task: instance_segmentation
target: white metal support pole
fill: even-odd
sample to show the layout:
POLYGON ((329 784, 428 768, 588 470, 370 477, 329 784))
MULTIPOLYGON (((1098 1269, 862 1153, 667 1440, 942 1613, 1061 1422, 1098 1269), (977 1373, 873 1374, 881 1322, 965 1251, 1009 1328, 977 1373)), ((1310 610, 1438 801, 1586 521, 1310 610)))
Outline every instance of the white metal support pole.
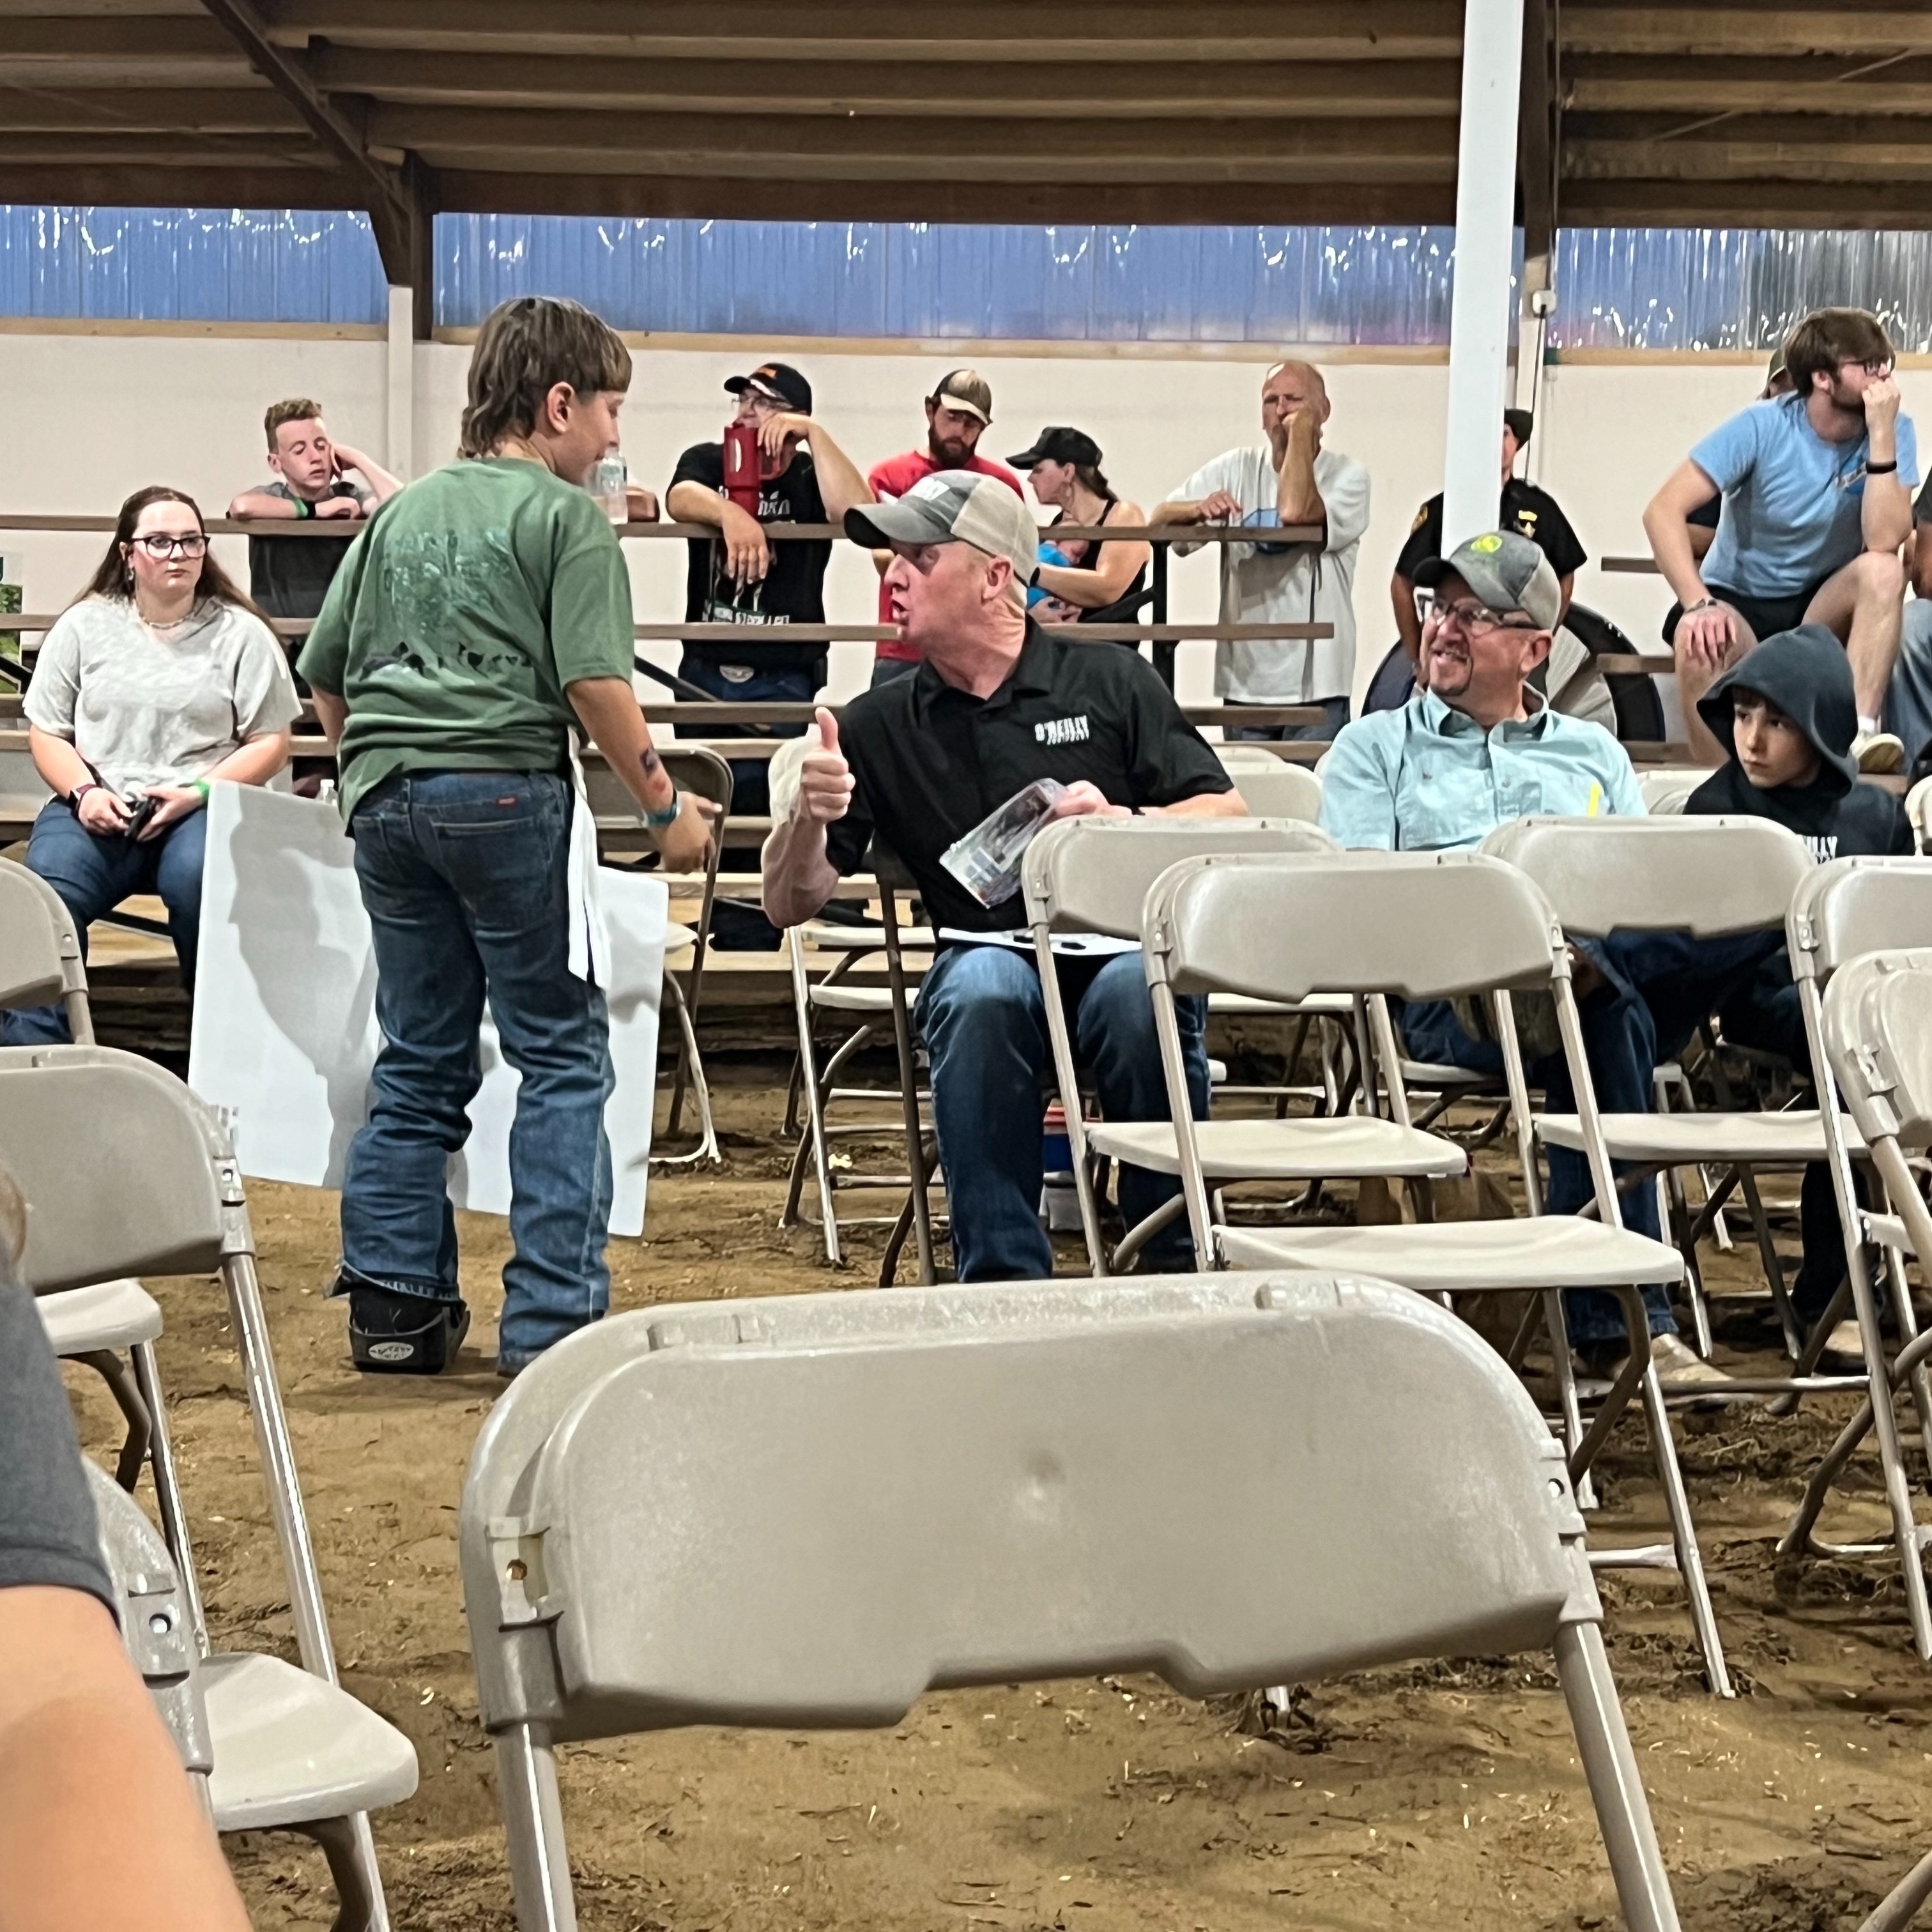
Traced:
POLYGON ((1498 507, 1502 413, 1508 400, 1508 359, 1524 0, 1466 0, 1464 30, 1444 480, 1444 552, 1495 524, 1498 507))
POLYGON ((388 468, 406 482, 412 478, 414 468, 414 292, 408 286, 391 284, 388 287, 388 331, 386 347, 386 439, 385 455, 388 468))

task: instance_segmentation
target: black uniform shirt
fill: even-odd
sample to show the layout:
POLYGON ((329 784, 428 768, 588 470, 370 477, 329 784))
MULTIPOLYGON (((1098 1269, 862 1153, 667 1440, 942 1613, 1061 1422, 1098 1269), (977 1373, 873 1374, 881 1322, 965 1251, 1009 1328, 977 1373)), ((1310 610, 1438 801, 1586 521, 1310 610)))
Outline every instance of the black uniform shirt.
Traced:
MULTIPOLYGON (((1533 484, 1513 477, 1502 487, 1497 528, 1526 536, 1542 549, 1558 578, 1571 574, 1587 560, 1587 554, 1562 509, 1552 496, 1533 484)), ((1395 566, 1396 573, 1413 583, 1418 566, 1442 554, 1444 498, 1438 493, 1419 510, 1395 566)))
POLYGON ((981 932, 1011 929, 1024 923, 1021 897, 985 908, 940 864, 944 850, 1036 778, 1090 782, 1117 806, 1165 806, 1234 788, 1213 749, 1188 721, 1155 671, 1136 652, 1052 637, 1031 623, 1011 675, 983 700, 945 683, 928 661, 916 672, 862 694, 843 710, 839 742, 856 780, 850 808, 828 832, 828 856, 842 875, 861 869, 874 830, 908 867, 934 925, 981 932))

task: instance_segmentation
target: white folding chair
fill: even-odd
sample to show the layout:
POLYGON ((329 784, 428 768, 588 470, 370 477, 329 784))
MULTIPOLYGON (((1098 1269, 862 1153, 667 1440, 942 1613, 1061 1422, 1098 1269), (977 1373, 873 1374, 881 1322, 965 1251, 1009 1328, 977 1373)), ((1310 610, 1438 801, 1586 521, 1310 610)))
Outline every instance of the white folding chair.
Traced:
POLYGON ((238 1166, 218 1124, 179 1081, 137 1056, 97 1046, 0 1048, 0 1162, 11 1172, 30 1210, 20 1273, 31 1292, 48 1294, 135 1273, 166 1275, 220 1274, 227 1294, 272 1516, 284 1569, 301 1668, 262 1654, 209 1654, 199 1605, 188 1585, 194 1571, 187 1522, 161 1492, 163 1526, 190 1619, 213 1733, 236 1740, 226 1761, 218 1754, 209 1788, 218 1828, 238 1830, 295 1823, 328 1827, 344 1892, 342 1932, 385 1932, 388 1922, 366 1810, 400 1802, 415 1789, 416 1762, 407 1740, 340 1690, 255 1268, 254 1240, 238 1166), (113 1148, 112 1185, 103 1186, 89 1151, 113 1148))
POLYGON ((1316 821, 1319 817, 1322 794, 1322 782, 1310 769, 1266 754, 1262 762, 1251 764, 1245 760, 1226 766, 1250 815, 1258 818, 1316 821))
POLYGON ((1560 1452, 1508 1370, 1470 1331, 1422 1300, 1376 1282, 1279 1275, 911 1289, 892 1297, 785 1296, 619 1316, 551 1350, 495 1405, 473 1453, 460 1520, 465 1591, 484 1724, 494 1738, 520 1932, 564 1932, 577 1924, 556 1752, 560 1744, 701 1723, 796 1729, 895 1724, 927 1689, 1150 1668, 1196 1695, 1424 1657, 1552 1648, 1626 1923, 1639 1932, 1670 1932, 1678 1922, 1603 1646, 1598 1603, 1560 1452), (1363 1402, 1364 1388, 1403 1388, 1396 1413, 1363 1402))
MULTIPOLYGON (((1622 1408, 1640 1391, 1673 1534, 1672 1546, 1596 1552, 1600 1563, 1678 1568, 1712 1690, 1729 1696, 1730 1682, 1662 1390, 1645 1343, 1648 1330, 1639 1288, 1676 1285, 1684 1271, 1676 1250, 1623 1228, 1609 1162, 1602 1149, 1563 937, 1549 903, 1523 874, 1480 854, 1353 852, 1331 857, 1201 859, 1175 865, 1150 890, 1143 917, 1144 951, 1179 1144, 1187 1210, 1202 1266, 1355 1268, 1442 1296, 1508 1289, 1540 1291, 1574 1478, 1582 1479, 1622 1408), (1189 1112, 1174 1002, 1179 994, 1226 988, 1286 999, 1345 988, 1418 1000, 1486 994, 1506 1074, 1530 1219, 1346 1227, 1234 1228, 1214 1222, 1202 1152, 1189 1112), (1598 1218, 1543 1214, 1522 1058, 1509 994, 1514 987, 1550 992, 1582 1116, 1598 1218), (1559 1290, 1599 1288, 1620 1296, 1631 1346, 1625 1367, 1586 1430, 1570 1362, 1559 1290)), ((1318 1119, 1299 1124, 1311 1136, 1352 1125, 1318 1119)), ((1388 1066, 1395 1058, 1385 1028, 1378 1049, 1388 1066)))
MULTIPOLYGON (((1525 871, 1554 905, 1567 937, 1600 939, 1612 933, 1684 933, 1702 940, 1782 927, 1791 901, 1815 866, 1808 849, 1792 834, 1767 818, 1718 817, 1689 818, 1526 818, 1500 827, 1484 841, 1483 850, 1525 871)), ((1697 1166, 1734 1170, 1754 1224, 1769 1286, 1783 1310, 1783 1278, 1756 1181, 1758 1171, 1793 1171, 1827 1156, 1817 1111, 1610 1113, 1601 1117, 1602 1137, 1613 1162, 1628 1163, 1622 1186, 1648 1184, 1656 1174, 1697 1166)), ((1684 1259, 1698 1352, 1708 1358, 1712 1347, 1708 1314, 1696 1274, 1696 1240, 1730 1191, 1720 1183, 1695 1222, 1680 1224, 1677 1242, 1684 1259)), ((1581 1151, 1584 1131, 1576 1115, 1540 1114, 1534 1123, 1540 1143, 1581 1151)), ((1735 1393, 1774 1393, 1788 1387, 1788 1378, 1734 1378, 1735 1393)))
MULTIPOLYGON (((1031 842, 1022 859, 1022 882, 1041 978, 1060 1101, 1066 1114, 1073 1169, 1090 1264, 1096 1276, 1109 1272, 1091 1171, 1093 1156, 1175 1177, 1182 1171, 1174 1130, 1170 1120, 1084 1123, 1071 1029, 1053 967, 1053 940, 1082 935, 1137 941, 1148 889, 1177 861, 1204 854, 1333 855, 1338 850, 1330 836, 1307 821, 1161 818, 1081 818, 1048 826, 1031 842)), ((1392 1121, 1364 1114, 1335 1117, 1316 1125, 1300 1119, 1216 1119, 1192 1124, 1192 1138, 1210 1183, 1336 1180, 1370 1174, 1446 1178, 1464 1173, 1467 1159, 1456 1144, 1414 1129, 1400 1114, 1392 1121)), ((1186 1210, 1180 1197, 1126 1233, 1112 1263, 1121 1270, 1148 1240, 1186 1210)), ((1294 1005, 1275 1002, 1263 1009, 1292 1016, 1294 1005)), ((1375 1023, 1386 1028, 1386 1011, 1378 1011, 1375 1023)))
MULTIPOLYGON (((178 1513, 178 1490, 152 1347, 164 1328, 161 1311, 137 1281, 123 1280, 95 1283, 38 1299, 37 1309, 56 1355, 82 1362, 103 1377, 128 1428, 116 1474, 124 1488, 132 1489, 143 1462, 152 1460, 157 1487, 169 1508, 178 1513)), ((0 859, 0 1011, 60 1002, 76 1042, 92 1044, 94 1036, 78 931, 65 904, 50 885, 22 866, 0 859)))
MULTIPOLYGON (((1844 1240, 1847 1278, 1832 1306, 1814 1326, 1797 1368, 1804 1377, 1850 1297, 1866 1355, 1866 1388, 1906 1388, 1917 1414, 1922 1454, 1932 1454, 1932 1394, 1924 1364, 1927 1344, 1918 1332, 1902 1253, 1916 1250, 1924 1268, 1932 1258, 1911 1239, 1906 1210, 1920 1199, 1914 1177, 1894 1163, 1878 1163, 1875 1174, 1887 1212, 1868 1210, 1858 1202, 1852 1183, 1852 1160, 1868 1157, 1861 1137, 1865 1118, 1845 1092, 1850 1118, 1838 1111, 1842 1073, 1829 1051, 1823 1018, 1837 976, 1864 956, 1932 946, 1932 860, 1868 857, 1833 861, 1815 870, 1794 897, 1786 920, 1787 946, 1812 1054, 1825 1139, 1844 1240), (1898 1357, 1887 1362, 1870 1256, 1882 1254, 1900 1343, 1898 1357)), ((1779 1544, 1780 1558, 1865 1557, 1897 1552, 1916 1647, 1922 1658, 1932 1659, 1932 1622, 1921 1558, 1930 1532, 1918 1526, 1892 1402, 1867 1403, 1814 1471, 1798 1512, 1779 1544), (1891 1544, 1834 1544, 1820 1540, 1815 1529, 1820 1514, 1849 1456, 1874 1424, 1894 1534, 1891 1544)))
POLYGON ((1905 796, 1904 806, 1916 849, 1923 853, 1926 845, 1926 822, 1928 804, 1932 804, 1932 776, 1913 783, 1905 796))
POLYGON ((1703 769, 1687 768, 1643 772, 1638 778, 1639 790, 1648 814, 1654 816, 1681 816, 1690 795, 1709 778, 1711 773, 1703 769))

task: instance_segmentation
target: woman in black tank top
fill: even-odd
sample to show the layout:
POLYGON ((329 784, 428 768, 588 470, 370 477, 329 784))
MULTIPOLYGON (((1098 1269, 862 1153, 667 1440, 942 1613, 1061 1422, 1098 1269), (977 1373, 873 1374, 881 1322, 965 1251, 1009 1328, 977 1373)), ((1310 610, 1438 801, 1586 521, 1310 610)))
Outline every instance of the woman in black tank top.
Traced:
MULTIPOLYGON (((1034 494, 1042 503, 1061 509, 1061 521, 1070 526, 1143 526, 1146 519, 1139 506, 1119 499, 1100 469, 1103 454, 1093 440, 1076 429, 1061 425, 1046 429, 1030 449, 1010 459, 1014 467, 1028 470, 1034 494)), ((1088 540, 1076 564, 1041 566, 1036 580, 1040 589, 1077 611, 1077 622, 1126 621, 1137 615, 1151 556, 1150 545, 1144 540, 1088 540)))

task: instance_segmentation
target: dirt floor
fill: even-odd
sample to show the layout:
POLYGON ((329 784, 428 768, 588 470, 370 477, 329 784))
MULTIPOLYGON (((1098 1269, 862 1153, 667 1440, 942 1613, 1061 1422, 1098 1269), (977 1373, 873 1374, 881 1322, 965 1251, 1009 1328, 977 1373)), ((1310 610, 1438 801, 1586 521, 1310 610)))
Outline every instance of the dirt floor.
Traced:
MULTIPOLYGON (((756 1932, 802 1926, 1222 1931, 1222 1928, 1589 1928, 1619 1922, 1594 1822, 1547 1659, 1535 1656, 1379 1672, 1307 1687, 1284 1728, 1257 1736, 1237 1701, 1201 1705, 1139 1678, 935 1696, 890 1732, 787 1736, 685 1731, 568 1754, 564 1796, 582 1923, 598 1932, 756 1932)), ((1731 1664, 1744 1694, 1722 1703, 1706 1693, 1682 1606, 1667 1578, 1609 1579, 1609 1644, 1685 1925, 1700 1932, 1834 1932, 1852 1927, 1932 1839, 1932 1670, 1912 1658, 1898 1588, 1885 1566, 1816 1568, 1781 1591, 1772 1550, 1811 1461, 1846 1412, 1840 1398, 1778 1420, 1755 1404, 1682 1419, 1679 1436, 1731 1664)), ((455 1513, 469 1445, 500 1386, 491 1372, 503 1224, 464 1216, 463 1279, 478 1316, 459 1370, 434 1383, 361 1378, 348 1366, 340 1308, 325 1300, 336 1232, 333 1196, 258 1183, 250 1188, 267 1304, 338 1649, 349 1687, 411 1736, 422 1762, 418 1796, 375 1821, 397 1925, 498 1929, 513 1925, 489 1748, 478 1727, 456 1564, 455 1513)), ((748 1078, 720 1092, 726 1168, 654 1179, 647 1239, 613 1243, 614 1307, 870 1283, 880 1244, 862 1235, 855 1266, 830 1276, 808 1231, 778 1228, 786 1152, 776 1133, 781 1094, 748 1078)), ((290 1627, 222 1296, 209 1282, 154 1283, 168 1322, 160 1354, 217 1640, 292 1652, 290 1627)), ((320 1857, 295 1840, 266 1835, 230 1845, 258 1927, 326 1926, 333 1905, 320 1857)), ((1601 1467, 1600 1541, 1655 1537, 1663 1521, 1640 1426, 1630 1422, 1601 1467)), ((1720 1302, 1720 1340, 1768 1364, 1761 1300, 1720 1302)), ((1882 1526, 1874 1465, 1862 1465, 1838 1523, 1868 1534, 1882 1526)), ((116 1439, 98 1383, 69 1372, 90 1447, 116 1439)), ((1718 1271, 1720 1285, 1755 1282, 1740 1258, 1718 1271)))

